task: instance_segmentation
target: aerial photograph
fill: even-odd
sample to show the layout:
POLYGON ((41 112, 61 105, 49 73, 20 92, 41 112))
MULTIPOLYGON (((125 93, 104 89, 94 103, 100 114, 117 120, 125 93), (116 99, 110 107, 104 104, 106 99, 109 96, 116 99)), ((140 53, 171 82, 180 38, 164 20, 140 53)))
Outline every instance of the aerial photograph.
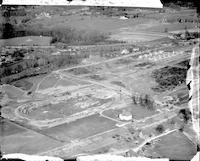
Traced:
POLYGON ((91 0, 60 0, 69 5, 0 5, 0 156, 5 160, 21 155, 21 161, 30 156, 35 156, 35 161, 40 160, 43 156, 45 161, 58 161, 74 159, 80 161, 147 161, 151 160, 197 161, 200 149, 199 105, 200 99, 199 91, 200 61, 199 41, 200 35, 200 15, 197 3, 190 0, 130 0, 130 6, 122 0, 116 5, 113 0, 94 0, 90 6, 91 0))

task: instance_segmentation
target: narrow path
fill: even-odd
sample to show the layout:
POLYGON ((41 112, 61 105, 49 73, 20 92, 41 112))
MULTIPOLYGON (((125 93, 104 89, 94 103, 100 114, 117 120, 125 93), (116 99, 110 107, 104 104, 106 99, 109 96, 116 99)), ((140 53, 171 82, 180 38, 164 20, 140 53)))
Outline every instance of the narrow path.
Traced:
POLYGON ((123 123, 123 122, 110 117, 103 114, 104 111, 102 111, 99 113, 100 115, 101 116, 108 119, 119 123, 123 123))
POLYGON ((177 129, 173 129, 173 130, 168 131, 164 133, 151 138, 147 139, 141 144, 137 147, 133 149, 132 150, 137 153, 145 144, 154 140, 161 137, 169 134, 173 132, 177 131, 177 129))

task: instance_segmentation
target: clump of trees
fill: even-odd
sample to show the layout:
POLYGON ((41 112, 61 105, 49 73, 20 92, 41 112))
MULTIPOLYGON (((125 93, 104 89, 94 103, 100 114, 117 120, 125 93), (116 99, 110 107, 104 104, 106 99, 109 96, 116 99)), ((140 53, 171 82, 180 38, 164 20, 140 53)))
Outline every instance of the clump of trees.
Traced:
POLYGON ((76 30, 76 29, 70 27, 60 28, 54 28, 50 29, 44 28, 39 25, 34 25, 34 27, 22 25, 20 27, 15 25, 10 22, 5 22, 7 23, 0 24, 0 32, 2 33, 0 38, 2 39, 6 39, 11 38, 25 36, 38 36, 42 35, 43 36, 47 36, 52 37, 51 43, 55 43, 60 42, 68 44, 79 45, 87 45, 94 44, 102 42, 107 41, 108 36, 105 34, 95 31, 76 30))
POLYGON ((28 59, 23 59, 24 55, 24 54, 20 49, 20 52, 17 51, 19 50, 15 50, 10 53, 13 58, 13 62, 8 63, 10 64, 5 64, 1 66, 0 71, 0 84, 6 83, 10 83, 13 81, 32 75, 36 75, 45 73, 58 68, 65 66, 71 66, 79 64, 82 60, 84 58, 88 56, 89 55, 83 54, 65 54, 56 56, 52 56, 39 54, 35 55, 35 53, 29 53, 30 57, 31 55, 32 57, 28 59), (20 60, 17 59, 20 58, 20 60))
POLYGON ((187 109, 181 109, 178 114, 179 114, 179 118, 180 117, 183 119, 184 123, 188 123, 188 121, 192 119, 191 114, 191 112, 189 108, 185 108, 187 109))
POLYGON ((161 124, 160 124, 154 129, 159 133, 163 133, 165 129, 163 125, 161 124))
POLYGON ((158 91, 163 91, 167 90, 172 89, 180 84, 185 83, 187 71, 187 69, 184 69, 176 67, 170 67, 169 66, 153 71, 152 76, 158 84, 156 88, 153 88, 153 90, 158 91))
POLYGON ((147 94, 144 95, 143 93, 142 95, 138 96, 133 95, 132 98, 133 103, 139 105, 148 109, 149 110, 154 110, 155 108, 155 103, 152 97, 151 97, 147 94))

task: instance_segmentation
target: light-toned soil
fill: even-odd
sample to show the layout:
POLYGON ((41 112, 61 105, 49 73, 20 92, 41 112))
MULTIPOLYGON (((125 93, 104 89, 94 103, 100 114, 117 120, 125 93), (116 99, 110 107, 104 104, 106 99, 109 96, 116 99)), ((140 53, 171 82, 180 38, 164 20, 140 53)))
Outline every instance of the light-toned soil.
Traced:
POLYGON ((135 105, 131 105, 129 106, 124 108, 118 109, 111 109, 103 112, 103 114, 112 118, 119 120, 119 114, 123 113, 124 109, 126 111, 128 111, 132 114, 133 118, 134 119, 138 120, 152 115, 156 114, 156 111, 152 110, 149 110, 144 107, 139 106, 135 105))

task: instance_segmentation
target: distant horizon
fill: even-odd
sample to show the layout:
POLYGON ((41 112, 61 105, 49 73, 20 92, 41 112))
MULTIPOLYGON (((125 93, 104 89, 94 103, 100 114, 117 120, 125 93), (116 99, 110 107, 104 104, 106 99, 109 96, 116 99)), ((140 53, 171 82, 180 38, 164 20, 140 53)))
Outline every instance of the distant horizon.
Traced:
POLYGON ((125 1, 121 0, 116 1, 114 0, 86 0, 88 1, 78 0, 70 1, 70 2, 66 0, 58 0, 60 1, 54 0, 37 0, 33 1, 21 0, 15 0, 14 2, 11 0, 4 0, 3 3, 3 5, 70 5, 71 6, 75 5, 92 6, 107 6, 132 7, 157 8, 162 8, 163 6, 163 4, 159 1, 161 0, 150 0, 152 1, 146 0, 125 1))

